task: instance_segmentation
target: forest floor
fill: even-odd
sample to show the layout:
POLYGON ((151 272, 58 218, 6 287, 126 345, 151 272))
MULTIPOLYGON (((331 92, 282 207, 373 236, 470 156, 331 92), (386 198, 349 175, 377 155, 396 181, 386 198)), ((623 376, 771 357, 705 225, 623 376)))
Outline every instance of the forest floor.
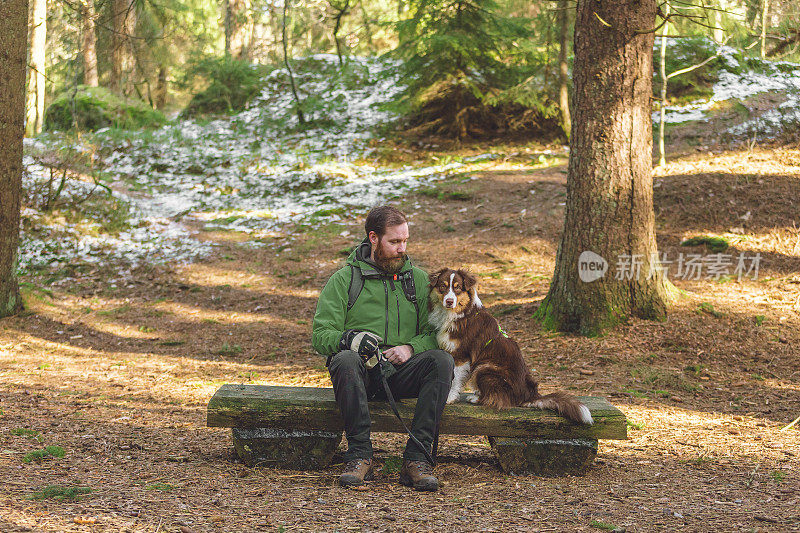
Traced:
MULTIPOLYGON (((67 286, 48 288, 43 279, 25 278, 25 314, 0 322, 0 531, 594 531, 616 527, 631 531, 800 531, 800 427, 780 430, 800 414, 800 228, 797 224, 800 183, 800 150, 779 147, 689 152, 655 171, 655 205, 659 249, 673 265, 669 277, 683 292, 664 323, 634 319, 596 339, 544 332, 531 317, 549 287, 563 220, 566 170, 564 153, 546 168, 533 169, 517 163, 514 147, 469 181, 458 175, 402 200, 411 221, 410 255, 425 269, 462 265, 478 275, 480 298, 521 345, 544 390, 566 389, 577 394, 605 396, 630 418, 628 441, 601 441, 597 459, 586 475, 555 478, 504 475, 484 438, 442 437, 437 473, 444 486, 435 494, 417 493, 399 485, 397 472, 381 471, 365 490, 345 490, 335 484, 341 464, 318 472, 245 467, 234 455, 229 430, 205 428, 205 405, 221 383, 330 386, 323 359, 310 350, 310 329, 318 292, 362 231, 362 220, 311 227, 287 227, 267 248, 244 247, 248 235, 230 231, 204 232, 201 237, 219 244, 208 258, 187 266, 138 268, 125 283, 108 283, 103 267, 84 273, 67 286), (712 257, 703 247, 680 247, 685 238, 702 235, 723 236, 731 243, 729 272, 707 279, 712 257), (36 499, 36 491, 48 485, 91 488, 79 500, 36 499), (707 261, 699 279, 683 279, 676 271, 679 254, 701 254, 707 261), (59 445, 64 457, 25 463, 27 452, 59 445), (739 279, 734 270, 740 256, 750 265, 758 252, 760 267, 739 279)), ((379 461, 402 454, 402 437, 375 434, 379 461)))

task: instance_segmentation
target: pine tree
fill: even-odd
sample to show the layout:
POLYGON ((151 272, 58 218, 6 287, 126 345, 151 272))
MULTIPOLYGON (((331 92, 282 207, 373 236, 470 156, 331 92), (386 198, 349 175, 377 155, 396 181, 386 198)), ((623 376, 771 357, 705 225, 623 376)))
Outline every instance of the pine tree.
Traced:
POLYGON ((408 18, 397 23, 400 45, 395 52, 403 61, 402 71, 408 86, 408 94, 418 96, 442 81, 456 81, 466 86, 478 96, 486 86, 498 85, 508 74, 508 63, 503 59, 514 54, 515 40, 524 38, 526 31, 521 20, 501 15, 495 0, 459 0, 453 1, 433 0, 414 0, 408 4, 408 18))
POLYGON ((551 100, 544 83, 537 79, 536 72, 542 70, 533 41, 528 19, 510 15, 493 0, 414 0, 408 4, 407 18, 398 22, 399 44, 393 55, 401 59, 402 81, 408 85, 398 106, 407 115, 411 133, 441 135, 462 139, 466 137, 492 137, 515 130, 547 135, 550 131, 560 134, 557 117, 558 108, 556 102, 551 100))

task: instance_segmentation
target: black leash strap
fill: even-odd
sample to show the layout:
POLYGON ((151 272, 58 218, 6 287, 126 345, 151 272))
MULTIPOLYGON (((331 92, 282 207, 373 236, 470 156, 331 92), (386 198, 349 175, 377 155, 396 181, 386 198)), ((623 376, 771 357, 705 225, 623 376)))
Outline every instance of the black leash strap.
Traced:
POLYGON ((390 362, 386 360, 381 360, 379 364, 382 384, 388 401, 395 415, 414 444, 422 451, 426 458, 433 467, 436 464, 435 457, 438 444, 438 425, 435 431, 435 437, 433 447, 433 455, 427 451, 425 447, 411 432, 406 425, 398 411, 395 401, 389 387, 386 374, 390 375, 394 373, 394 368, 390 362), (387 365, 392 368, 386 371, 387 365))

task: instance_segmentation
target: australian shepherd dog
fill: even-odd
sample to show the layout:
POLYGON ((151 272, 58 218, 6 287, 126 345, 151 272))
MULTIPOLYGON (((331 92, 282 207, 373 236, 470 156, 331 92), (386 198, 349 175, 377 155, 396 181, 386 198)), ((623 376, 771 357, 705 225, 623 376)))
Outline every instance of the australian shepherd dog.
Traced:
POLYGON ((455 375, 446 403, 454 403, 471 376, 479 393, 469 397, 469 401, 494 408, 522 406, 556 410, 568 419, 584 424, 593 424, 589 408, 570 395, 562 391, 540 396, 537 383, 526 364, 518 344, 501 329, 497 321, 483 306, 476 292, 477 279, 462 270, 442 269, 430 275, 429 321, 438 331, 437 338, 439 346, 453 355, 455 363, 455 375))

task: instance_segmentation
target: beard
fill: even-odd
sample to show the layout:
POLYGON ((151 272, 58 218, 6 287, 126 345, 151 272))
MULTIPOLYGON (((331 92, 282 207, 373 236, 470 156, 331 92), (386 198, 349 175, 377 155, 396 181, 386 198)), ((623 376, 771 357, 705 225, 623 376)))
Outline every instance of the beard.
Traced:
POLYGON ((403 265, 404 265, 407 258, 407 254, 403 253, 399 255, 389 256, 384 249, 382 243, 379 242, 374 254, 376 264, 383 270, 388 273, 392 273, 393 274, 399 272, 403 265))

